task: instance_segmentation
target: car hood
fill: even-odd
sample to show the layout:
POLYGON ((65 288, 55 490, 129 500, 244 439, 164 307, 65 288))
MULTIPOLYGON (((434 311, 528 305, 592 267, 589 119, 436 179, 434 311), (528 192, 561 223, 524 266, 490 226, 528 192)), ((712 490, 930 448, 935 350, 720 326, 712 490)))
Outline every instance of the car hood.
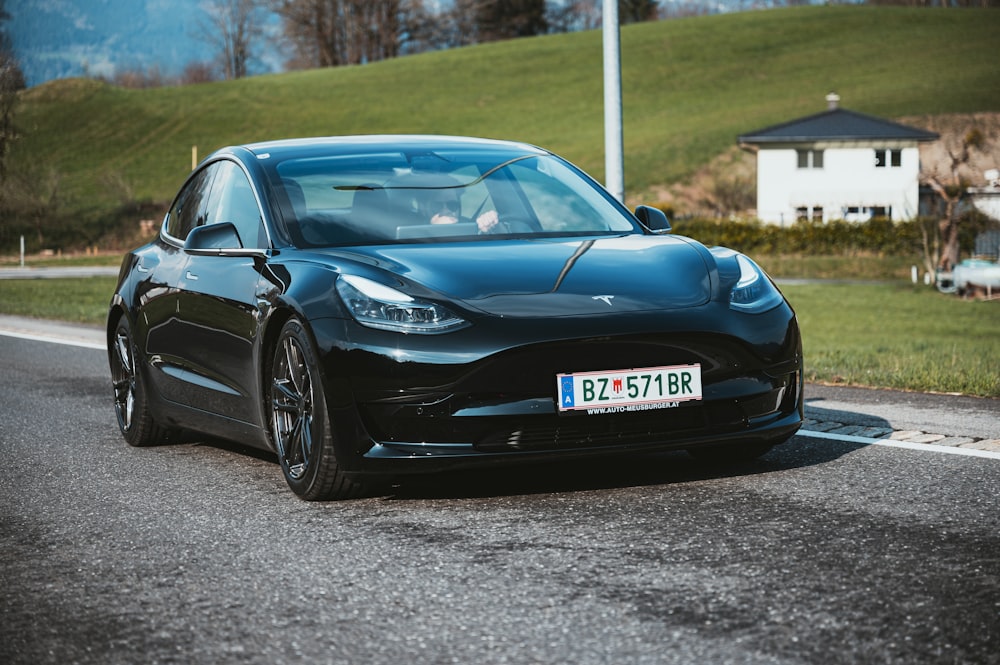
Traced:
POLYGON ((685 308, 702 305, 711 298, 711 283, 705 257, 692 242, 678 237, 632 235, 581 239, 537 239, 504 241, 374 246, 336 252, 398 277, 401 289, 412 293, 414 284, 478 310, 501 316, 544 317, 604 314, 685 308))

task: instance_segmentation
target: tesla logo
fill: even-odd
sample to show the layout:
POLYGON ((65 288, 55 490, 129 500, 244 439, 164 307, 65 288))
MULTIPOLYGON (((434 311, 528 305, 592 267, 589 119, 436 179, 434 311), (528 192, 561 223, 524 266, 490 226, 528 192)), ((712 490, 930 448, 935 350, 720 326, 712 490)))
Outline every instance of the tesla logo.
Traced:
POLYGON ((593 296, 592 299, 596 300, 600 300, 604 302, 609 306, 612 306, 612 299, 615 297, 612 295, 600 295, 598 296, 593 296))

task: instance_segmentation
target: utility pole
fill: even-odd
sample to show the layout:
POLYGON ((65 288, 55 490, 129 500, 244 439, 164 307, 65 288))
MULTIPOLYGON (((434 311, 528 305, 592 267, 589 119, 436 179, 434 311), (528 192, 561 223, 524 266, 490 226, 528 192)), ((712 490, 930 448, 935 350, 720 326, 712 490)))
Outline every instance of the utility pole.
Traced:
POLYGON ((605 153, 606 187, 610 193, 624 203, 623 143, 620 38, 618 10, 618 0, 603 0, 604 100, 605 132, 605 153))

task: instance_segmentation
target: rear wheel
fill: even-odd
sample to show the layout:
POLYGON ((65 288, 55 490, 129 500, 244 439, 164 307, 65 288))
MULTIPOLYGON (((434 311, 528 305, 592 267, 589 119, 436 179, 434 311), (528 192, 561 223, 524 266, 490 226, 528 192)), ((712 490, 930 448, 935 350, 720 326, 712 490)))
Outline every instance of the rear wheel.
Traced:
POLYGON ((283 326, 278 338, 273 358, 268 370, 270 389, 269 415, 271 432, 285 479, 294 493, 306 500, 324 500, 350 498, 361 494, 362 486, 344 475, 335 457, 334 445, 316 353, 305 329, 297 319, 291 319, 283 326))
POLYGON ((137 357, 136 348, 127 318, 122 315, 115 328, 109 360, 114 394, 114 406, 119 427, 125 440, 132 446, 144 446, 153 445, 165 442, 172 430, 157 423, 148 408, 147 390, 137 366, 137 357))

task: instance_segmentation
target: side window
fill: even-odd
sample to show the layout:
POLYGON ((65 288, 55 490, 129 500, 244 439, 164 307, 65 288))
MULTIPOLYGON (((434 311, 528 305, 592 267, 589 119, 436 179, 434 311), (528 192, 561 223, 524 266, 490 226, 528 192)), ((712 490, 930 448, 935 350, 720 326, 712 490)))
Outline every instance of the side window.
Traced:
POLYGON ((260 212, 249 181, 243 171, 235 163, 228 161, 214 163, 217 171, 208 208, 207 223, 230 222, 236 226, 243 248, 262 248, 266 242, 266 235, 263 230, 260 212))
POLYGON ((186 239, 188 233, 195 227, 205 223, 206 215, 206 200, 215 172, 209 168, 205 168, 194 176, 179 193, 170 210, 166 222, 166 231, 169 235, 182 241, 186 239))

